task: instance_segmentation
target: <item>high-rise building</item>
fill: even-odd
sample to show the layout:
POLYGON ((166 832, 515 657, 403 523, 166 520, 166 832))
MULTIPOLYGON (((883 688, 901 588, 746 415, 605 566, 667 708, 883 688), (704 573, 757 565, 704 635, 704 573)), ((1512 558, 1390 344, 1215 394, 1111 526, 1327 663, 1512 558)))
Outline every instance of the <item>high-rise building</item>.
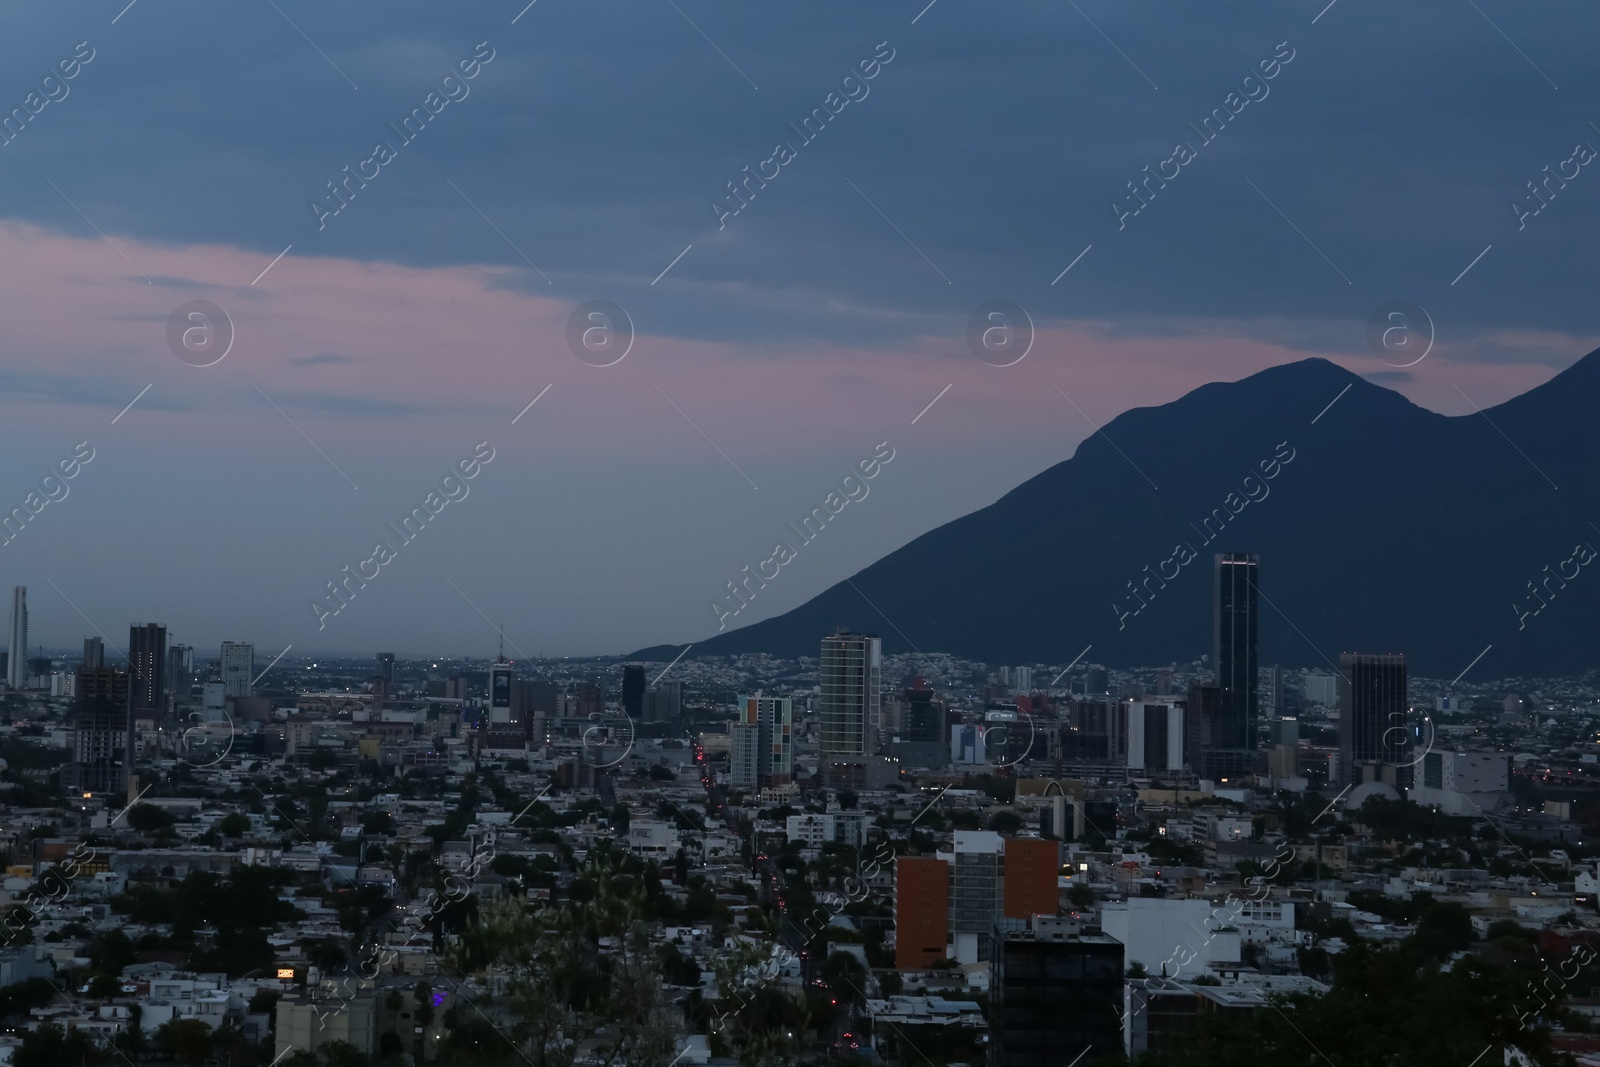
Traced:
POLYGON ((142 714, 160 717, 165 713, 166 629, 157 623, 131 625, 128 651, 129 669, 130 706, 135 718, 142 714))
POLYGON ((85 638, 83 644, 83 655, 82 670, 95 670, 104 666, 104 643, 100 636, 85 638))
POLYGON ((824 638, 821 645, 819 719, 819 750, 824 761, 834 757, 861 757, 873 754, 876 747, 876 732, 881 718, 881 643, 879 637, 841 631, 824 638))
POLYGON ((1028 920, 1037 915, 1055 916, 1059 909, 1059 882, 1061 863, 1061 847, 1057 841, 1034 838, 1006 838, 1003 849, 1003 914, 1006 918, 1028 920))
POLYGON ((637 722, 642 720, 644 696, 646 686, 645 671, 643 665, 628 665, 624 667, 622 683, 622 709, 625 715, 637 722))
POLYGON ((510 662, 500 659, 490 665, 488 676, 488 722, 492 724, 509 724, 513 718, 513 691, 515 672, 513 666, 510 662))
POLYGON ((11 607, 6 682, 8 689, 19 690, 26 686, 28 638, 28 613, 26 599, 26 587, 17 585, 13 590, 13 598, 11 607))
POLYGON ((221 644, 220 659, 220 671, 225 697, 250 697, 252 690, 254 676, 254 645, 249 643, 225 641, 221 644))
POLYGON ((1003 869, 1004 839, 996 832, 956 830, 954 836, 951 871, 951 930, 953 946, 951 957, 962 963, 972 963, 987 959, 996 922, 1003 914, 1003 869))
POLYGON ((950 880, 948 861, 939 858, 922 856, 901 856, 896 861, 895 912, 896 968, 900 970, 921 970, 946 957, 948 937, 950 880))
POLYGON ((756 695, 741 697, 738 702, 739 718, 731 727, 731 784, 735 789, 752 790, 786 786, 793 781, 792 699, 756 695))
POLYGON ((194 679, 193 656, 192 645, 174 644, 168 649, 167 670, 167 686, 179 701, 188 700, 194 679))
POLYGON ((1130 771, 1146 774, 1156 774, 1181 771, 1185 764, 1184 752, 1186 737, 1183 706, 1178 703, 1158 703, 1135 701, 1127 704, 1127 766, 1130 771))
POLYGON ((391 652, 379 652, 376 657, 377 665, 377 676, 383 679, 386 693, 393 693, 395 680, 395 654, 391 652))
POLYGON ((1215 621, 1213 652, 1215 683, 1221 691, 1219 713, 1212 723, 1212 749, 1252 751, 1257 747, 1255 730, 1259 712, 1257 663, 1258 615, 1258 555, 1245 553, 1216 553, 1214 562, 1215 621))
POLYGON ((643 701, 643 721, 667 723, 678 721, 682 714, 682 683, 677 681, 660 682, 655 688, 646 691, 643 701))
POLYGON ((120 794, 126 791, 132 751, 132 717, 130 713, 130 674, 114 667, 99 667, 79 672, 75 681, 73 758, 66 775, 68 787, 78 792, 120 794))
POLYGON ((919 677, 912 685, 903 691, 901 718, 897 725, 901 739, 908 742, 923 743, 941 743, 945 737, 945 714, 943 706, 935 700, 934 691, 919 677))
POLYGON ((1359 784, 1363 779, 1358 765, 1374 763, 1397 767, 1404 763, 1410 740, 1408 725, 1407 669, 1404 654, 1370 654, 1342 653, 1339 658, 1339 725, 1340 773, 1344 784, 1359 784))
POLYGON ((1123 969, 1124 945, 1074 919, 1042 916, 1031 920, 1027 930, 1004 933, 996 938, 992 955, 990 986, 994 1048, 990 1062, 998 1067, 1050 1067, 1122 1053, 1123 969))

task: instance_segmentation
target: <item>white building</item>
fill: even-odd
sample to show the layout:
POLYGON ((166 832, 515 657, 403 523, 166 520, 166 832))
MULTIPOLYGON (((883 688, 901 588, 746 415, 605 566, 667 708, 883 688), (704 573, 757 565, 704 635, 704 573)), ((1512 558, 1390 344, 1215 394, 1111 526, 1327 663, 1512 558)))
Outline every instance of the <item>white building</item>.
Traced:
POLYGON ((1198 976, 1215 964, 1238 964, 1241 960, 1243 911, 1250 903, 1239 897, 1215 905, 1205 900, 1150 898, 1133 898, 1120 902, 1107 902, 1101 910, 1102 931, 1124 944, 1126 966, 1141 963, 1152 977, 1198 976))
POLYGON ((676 826, 659 820, 629 820, 628 843, 630 850, 645 857, 668 858, 675 856, 680 847, 680 837, 676 826))
POLYGON ((220 669, 224 696, 235 697, 247 697, 251 695, 254 676, 254 645, 249 643, 223 641, 221 647, 220 669))
POLYGON ((1127 766, 1130 771, 1153 773, 1180 771, 1184 766, 1185 708, 1181 703, 1133 701, 1126 705, 1127 727, 1127 766))
POLYGON ((1430 751, 1424 755, 1416 780, 1417 784, 1408 790, 1408 799, 1420 805, 1438 808, 1444 815, 1481 816, 1491 813, 1510 800, 1510 754, 1501 752, 1466 752, 1430 751))

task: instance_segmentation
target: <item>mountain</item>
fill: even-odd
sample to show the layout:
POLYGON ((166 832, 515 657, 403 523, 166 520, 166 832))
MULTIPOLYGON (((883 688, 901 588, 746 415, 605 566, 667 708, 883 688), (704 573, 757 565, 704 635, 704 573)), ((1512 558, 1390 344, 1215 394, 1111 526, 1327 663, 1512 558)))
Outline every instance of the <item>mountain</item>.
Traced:
MULTIPOLYGON (((1088 645, 1087 661, 1130 666, 1189 660, 1210 652, 1213 554, 1248 551, 1260 555, 1260 663, 1327 667, 1342 651, 1405 652, 1416 675, 1453 679, 1488 647, 1472 678, 1570 674, 1600 666, 1595 615, 1600 599, 1600 565, 1591 563, 1600 534, 1600 454, 1592 427, 1600 402, 1600 349, 1541 386, 1483 413, 1445 417, 1320 358, 1278 366, 1236 382, 1208 384, 1165 406, 1128 410, 1081 444, 1073 456, 1030 479, 988 507, 936 528, 788 613, 695 643, 693 656, 764 652, 783 656, 816 655, 820 636, 842 626, 880 634, 886 652, 941 651, 992 663, 1067 663, 1088 645)), ((660 646, 634 655, 670 659, 683 646, 660 646)))

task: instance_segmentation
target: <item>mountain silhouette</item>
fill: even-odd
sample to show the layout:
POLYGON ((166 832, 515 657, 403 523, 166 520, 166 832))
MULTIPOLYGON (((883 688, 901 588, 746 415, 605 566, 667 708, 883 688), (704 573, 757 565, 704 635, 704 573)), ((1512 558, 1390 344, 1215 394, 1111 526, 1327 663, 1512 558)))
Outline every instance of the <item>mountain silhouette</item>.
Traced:
MULTIPOLYGON (((1329 668, 1343 651, 1406 652, 1414 675, 1453 679, 1486 650, 1468 679, 1570 674, 1600 666, 1595 617, 1600 589, 1600 560, 1587 562, 1600 545, 1600 454, 1589 426, 1600 401, 1599 349, 1541 386, 1496 407, 1460 416, 1439 415, 1323 359, 1310 359, 1269 369, 1236 382, 1208 384, 1167 405, 1126 411, 1056 464, 982 509, 936 528, 789 612, 695 643, 693 657, 753 652, 816 656, 821 636, 843 626, 881 635, 885 652, 945 652, 994 664, 1068 663, 1088 645, 1087 661, 1130 667, 1191 660, 1211 651, 1212 558, 1217 551, 1259 554, 1260 663, 1329 668)), ((671 659, 684 646, 656 646, 634 656, 671 659)))

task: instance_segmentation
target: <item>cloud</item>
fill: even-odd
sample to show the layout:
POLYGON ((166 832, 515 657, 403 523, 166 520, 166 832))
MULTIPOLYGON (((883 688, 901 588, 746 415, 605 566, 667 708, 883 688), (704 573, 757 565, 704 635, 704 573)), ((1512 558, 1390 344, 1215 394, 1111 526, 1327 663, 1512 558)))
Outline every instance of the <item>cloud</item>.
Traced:
POLYGON ((353 358, 342 354, 326 352, 308 356, 291 357, 290 362, 295 365, 305 367, 356 362, 353 358))

